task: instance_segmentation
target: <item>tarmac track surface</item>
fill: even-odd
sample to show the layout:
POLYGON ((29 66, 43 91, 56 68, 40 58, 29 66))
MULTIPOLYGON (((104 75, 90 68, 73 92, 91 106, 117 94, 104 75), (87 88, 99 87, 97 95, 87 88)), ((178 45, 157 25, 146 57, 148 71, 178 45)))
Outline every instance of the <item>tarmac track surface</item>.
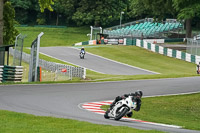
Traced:
POLYGON ((185 129, 173 128, 152 125, 139 122, 121 121, 107 120, 101 115, 84 110, 79 108, 82 103, 100 101, 112 100, 117 96, 126 93, 134 92, 135 90, 139 89, 143 91, 145 96, 163 95, 183 93, 200 92, 200 82, 200 77, 191 77, 189 78, 165 79, 146 80, 124 81, 119 82, 87 83, 67 84, 63 84, 29 85, 6 85, 4 86, 0 85, 0 109, 26 113, 43 116, 51 116, 56 117, 67 118, 90 122, 100 124, 105 124, 121 126, 126 126, 141 129, 147 130, 152 129, 170 132, 189 133, 200 133, 200 131, 189 130, 185 129))
POLYGON ((115 62, 105 58, 95 55, 86 52, 85 59, 80 59, 79 56, 80 50, 76 48, 68 47, 41 47, 40 50, 41 53, 48 55, 61 60, 67 62, 74 64, 78 66, 81 66, 91 70, 105 74, 120 75, 139 75, 146 74, 144 75, 151 74, 158 74, 155 72, 150 71, 135 67, 120 63, 115 62))

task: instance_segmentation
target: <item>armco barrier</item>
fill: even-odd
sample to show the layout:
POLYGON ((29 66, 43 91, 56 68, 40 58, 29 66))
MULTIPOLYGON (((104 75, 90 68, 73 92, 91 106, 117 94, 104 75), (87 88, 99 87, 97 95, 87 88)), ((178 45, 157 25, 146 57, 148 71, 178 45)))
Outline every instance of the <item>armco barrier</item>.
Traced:
POLYGON ((155 44, 146 42, 147 41, 137 39, 136 42, 136 46, 144 48, 157 53, 171 57, 172 57, 183 60, 189 62, 197 64, 199 64, 200 60, 200 56, 194 55, 189 54, 181 51, 168 48, 167 48, 160 46, 159 46, 155 44))
POLYGON ((2 82, 21 82, 23 75, 23 66, 10 66, 4 65, 3 70, 3 78, 2 82))

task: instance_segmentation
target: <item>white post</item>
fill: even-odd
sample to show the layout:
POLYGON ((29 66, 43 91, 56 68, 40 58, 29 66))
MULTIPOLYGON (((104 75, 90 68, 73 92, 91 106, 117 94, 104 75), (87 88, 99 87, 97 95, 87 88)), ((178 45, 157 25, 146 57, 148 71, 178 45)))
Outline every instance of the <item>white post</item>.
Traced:
POLYGON ((72 80, 72 66, 69 67, 69 73, 68 71, 69 75, 69 79, 72 80))
POLYGON ((86 77, 86 68, 82 68, 84 69, 84 73, 82 77, 84 80, 86 77))
POLYGON ((41 32, 38 36, 37 41, 37 51, 36 62, 35 75, 35 81, 37 81, 37 68, 39 65, 39 54, 40 40, 41 36, 45 33, 41 32))
POLYGON ((124 38, 124 44, 122 45, 127 45, 126 40, 128 39, 124 38))
POLYGON ((102 35, 102 27, 100 27, 100 32, 102 35))
POLYGON ((72 73, 73 75, 73 70, 72 72, 73 68, 71 66, 71 75, 70 73, 71 77, 70 80, 72 80, 72 75, 73 77, 72 73))
POLYGON ((120 30, 121 28, 121 24, 122 18, 122 14, 124 14, 123 10, 120 15, 120 30))
POLYGON ((93 28, 94 27, 90 26, 91 29, 90 40, 92 40, 93 32, 93 28))
POLYGON ((22 34, 20 32, 20 34, 16 36, 15 43, 15 50, 13 50, 14 52, 13 58, 14 56, 13 61, 13 66, 15 66, 15 61, 14 60, 16 59, 16 55, 17 49, 16 50, 17 41, 18 37, 22 34))

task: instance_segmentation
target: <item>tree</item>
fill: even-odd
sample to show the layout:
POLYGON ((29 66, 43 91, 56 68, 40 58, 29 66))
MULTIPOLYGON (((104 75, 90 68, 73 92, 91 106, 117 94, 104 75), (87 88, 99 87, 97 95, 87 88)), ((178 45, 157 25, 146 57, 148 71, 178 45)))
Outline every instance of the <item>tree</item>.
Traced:
POLYGON ((165 16, 176 16, 177 13, 175 9, 173 8, 172 4, 172 0, 133 0, 135 1, 130 1, 130 10, 129 15, 132 17, 141 16, 145 16, 145 17, 149 16, 151 17, 158 18, 158 20, 162 20, 163 19, 167 17, 165 16))
POLYGON ((14 18, 15 18, 15 11, 13 7, 12 7, 10 2, 6 2, 4 5, 4 10, 3 15, 5 24, 4 22, 3 32, 4 30, 3 35, 3 40, 4 44, 13 44, 15 40, 15 36, 19 33, 18 32, 14 26, 14 24, 16 24, 17 23, 14 18))
MULTIPOLYGON (((4 6, 3 0, 0 0, 0 46, 3 45, 3 4, 4 6)), ((0 54, 0 56, 1 56, 1 55, 0 54)), ((1 59, 1 58, 0 57, 0 59, 1 59)))
POLYGON ((17 21, 18 22, 21 24, 24 23, 26 23, 28 19, 28 11, 27 11, 30 7, 32 3, 31 0, 10 0, 11 3, 15 10, 16 14, 16 18, 15 18, 17 21))
POLYGON ((40 6, 41 12, 44 12, 45 7, 46 8, 50 10, 51 11, 53 11, 52 7, 50 6, 54 4, 54 1, 53 3, 54 0, 39 0, 39 4, 40 6))
POLYGON ((200 1, 198 0, 191 0, 193 1, 185 0, 133 0, 135 1, 130 1, 131 4, 130 5, 131 9, 130 14, 132 16, 143 16, 141 15, 149 16, 147 15, 152 16, 161 19, 166 18, 166 16, 178 17, 179 20, 185 20, 186 26, 186 37, 191 37, 192 31, 191 22, 192 24, 192 19, 197 16, 200 16, 200 1))
POLYGON ((72 19, 79 25, 88 24, 92 24, 96 26, 106 25, 107 24, 111 23, 116 20, 119 20, 121 11, 122 11, 126 12, 127 10, 128 0, 95 0, 80 0, 76 13, 73 15, 72 19))
MULTIPOLYGON (((3 29, 4 25, 3 14, 4 10, 3 12, 4 6, 4 2, 7 2, 3 0, 0 0, 0 46, 4 45, 3 44, 3 29)), ((53 0, 39 0, 39 4, 41 8, 41 11, 44 11, 45 8, 49 8, 47 9, 52 10, 51 5, 54 4, 53 0)), ((3 65, 4 64, 3 60, 4 61, 3 57, 4 59, 4 53, 2 52, 0 52, 0 65, 3 65)))
POLYGON ((57 16, 56 25, 58 25, 59 21, 59 15, 64 15, 65 18, 67 23, 70 23, 68 22, 72 21, 72 17, 75 12, 76 12, 76 8, 78 7, 78 4, 80 0, 57 0, 53 6, 52 7, 57 16))
POLYGON ((192 26, 191 28, 192 19, 196 16, 200 16, 200 1, 198 0, 191 0, 193 1, 185 0, 173 0, 173 5, 178 12, 178 18, 180 19, 184 19, 186 24, 186 38, 190 38, 192 35, 192 26))
MULTIPOLYGON (((0 0, 0 46, 4 45, 3 44, 3 0, 0 0)), ((4 52, 1 52, 0 50, 0 65, 4 64, 4 63, 3 60, 4 62, 3 56, 4 58, 4 52)))

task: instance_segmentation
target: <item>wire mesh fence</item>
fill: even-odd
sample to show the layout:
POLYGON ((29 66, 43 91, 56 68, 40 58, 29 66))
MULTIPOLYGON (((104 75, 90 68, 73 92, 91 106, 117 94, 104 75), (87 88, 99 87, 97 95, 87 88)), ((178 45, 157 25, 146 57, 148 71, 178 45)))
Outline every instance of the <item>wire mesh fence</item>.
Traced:
POLYGON ((24 38, 27 37, 20 34, 16 37, 15 44, 15 49, 17 50, 14 51, 13 60, 13 66, 21 66, 22 59, 21 61, 22 58, 21 55, 22 57, 23 44, 24 38))
MULTIPOLYGON (((40 59, 39 60, 39 65, 42 69, 42 74, 41 72, 42 80, 43 81, 59 81, 68 80, 72 80, 73 77, 76 77, 85 79, 86 75, 86 69, 82 67, 76 67, 68 65, 66 65, 58 63, 48 61, 40 59)), ((27 63, 31 62, 30 61, 30 54, 29 54, 22 52, 22 60, 27 63)), ((12 48, 10 48, 10 54, 13 55, 15 50, 12 48)), ((21 52, 15 52, 15 54, 21 54, 21 52)), ((24 70, 25 73, 29 71, 28 70, 24 70)), ((16 57, 21 57, 17 55, 16 55, 16 57)), ((27 77, 29 76, 27 75, 23 75, 27 77)))
POLYGON ((191 38, 188 38, 187 41, 187 47, 186 52, 193 55, 199 55, 200 57, 200 40, 195 40, 191 38))

